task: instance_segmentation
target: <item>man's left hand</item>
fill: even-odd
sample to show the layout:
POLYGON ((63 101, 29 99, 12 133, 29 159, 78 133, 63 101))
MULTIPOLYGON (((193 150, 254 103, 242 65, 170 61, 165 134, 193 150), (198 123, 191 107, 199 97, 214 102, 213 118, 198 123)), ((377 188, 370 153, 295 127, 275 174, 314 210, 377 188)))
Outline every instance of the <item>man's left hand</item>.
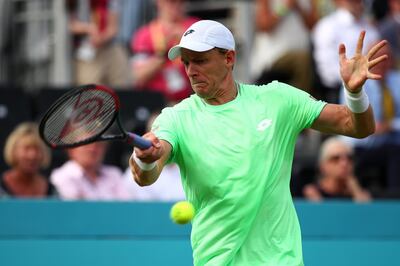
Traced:
POLYGON ((348 91, 352 93, 356 93, 360 92, 363 85, 367 79, 371 79, 378 80, 382 78, 382 76, 378 74, 371 73, 370 69, 374 66, 387 59, 388 57, 387 55, 383 55, 378 57, 374 59, 371 59, 382 47, 386 45, 387 41, 383 40, 378 43, 371 48, 366 55, 362 55, 362 51, 364 40, 365 35, 365 31, 362 31, 359 36, 356 51, 354 56, 350 59, 346 58, 346 49, 344 44, 340 44, 339 48, 339 52, 340 72, 345 87, 348 91))

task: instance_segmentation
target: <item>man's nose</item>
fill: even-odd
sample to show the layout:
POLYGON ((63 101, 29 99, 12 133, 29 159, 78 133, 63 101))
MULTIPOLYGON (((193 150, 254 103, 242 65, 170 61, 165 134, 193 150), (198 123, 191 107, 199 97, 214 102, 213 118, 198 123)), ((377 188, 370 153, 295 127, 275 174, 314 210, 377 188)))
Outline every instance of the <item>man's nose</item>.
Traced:
POLYGON ((195 76, 197 73, 196 67, 193 64, 189 63, 186 68, 187 75, 190 77, 195 76))

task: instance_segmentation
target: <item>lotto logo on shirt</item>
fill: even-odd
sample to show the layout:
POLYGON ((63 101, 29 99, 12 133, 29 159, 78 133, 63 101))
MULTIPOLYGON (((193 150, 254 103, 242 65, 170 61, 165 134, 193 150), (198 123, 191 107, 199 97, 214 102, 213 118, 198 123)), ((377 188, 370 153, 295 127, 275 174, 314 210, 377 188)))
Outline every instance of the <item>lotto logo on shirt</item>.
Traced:
POLYGON ((271 126, 272 122, 272 120, 270 119, 265 119, 261 121, 257 126, 257 130, 259 131, 263 131, 267 129, 267 128, 271 126))

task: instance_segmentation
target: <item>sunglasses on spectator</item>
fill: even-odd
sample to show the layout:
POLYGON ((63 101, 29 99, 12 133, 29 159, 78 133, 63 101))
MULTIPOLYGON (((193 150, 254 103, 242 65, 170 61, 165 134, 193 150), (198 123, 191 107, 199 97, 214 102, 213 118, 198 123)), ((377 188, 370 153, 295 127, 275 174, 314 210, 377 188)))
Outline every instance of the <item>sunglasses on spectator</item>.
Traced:
POLYGON ((334 154, 336 155, 332 155, 327 157, 327 161, 335 163, 339 162, 341 159, 349 161, 353 161, 353 154, 334 154))

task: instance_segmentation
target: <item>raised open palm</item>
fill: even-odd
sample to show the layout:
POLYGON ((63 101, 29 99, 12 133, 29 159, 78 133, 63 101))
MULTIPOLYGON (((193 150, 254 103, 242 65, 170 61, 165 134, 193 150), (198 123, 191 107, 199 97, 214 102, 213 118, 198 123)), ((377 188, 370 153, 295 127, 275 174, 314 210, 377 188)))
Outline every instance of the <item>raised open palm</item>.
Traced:
POLYGON ((340 44, 339 48, 339 52, 340 74, 346 88, 349 92, 356 93, 360 91, 362 86, 367 79, 373 79, 377 80, 382 78, 382 76, 377 74, 372 73, 368 70, 374 66, 387 59, 388 57, 387 55, 383 55, 376 58, 372 60, 370 59, 388 42, 384 40, 378 43, 371 48, 366 55, 362 55, 362 51, 365 34, 365 31, 362 31, 359 36, 355 54, 351 59, 346 58, 346 49, 344 44, 340 44))

